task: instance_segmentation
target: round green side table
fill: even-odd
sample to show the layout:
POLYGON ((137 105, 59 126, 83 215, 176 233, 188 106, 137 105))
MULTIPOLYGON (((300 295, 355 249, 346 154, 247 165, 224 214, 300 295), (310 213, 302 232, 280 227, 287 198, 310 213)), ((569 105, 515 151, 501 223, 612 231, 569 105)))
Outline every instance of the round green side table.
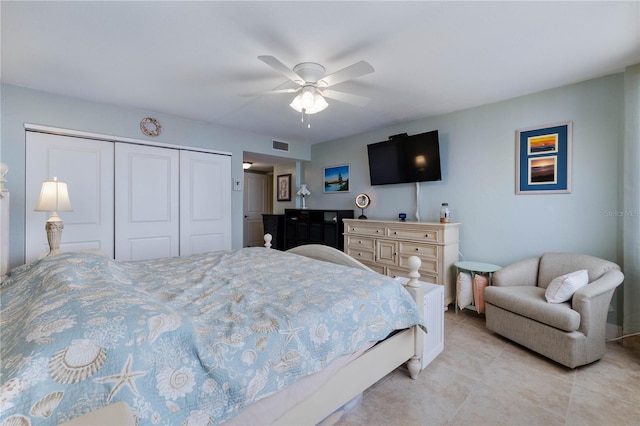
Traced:
MULTIPOLYGON (((471 273, 472 283, 476 274, 480 273, 481 274, 487 273, 489 280, 489 285, 492 285, 492 277, 493 273, 502 267, 497 265, 487 263, 471 261, 459 261, 454 264, 457 269, 456 278, 456 284, 457 282, 457 277, 460 271, 465 271, 471 273)), ((458 311, 458 290, 456 285, 455 309, 456 315, 458 311)), ((474 304, 475 306, 475 299, 474 304)))

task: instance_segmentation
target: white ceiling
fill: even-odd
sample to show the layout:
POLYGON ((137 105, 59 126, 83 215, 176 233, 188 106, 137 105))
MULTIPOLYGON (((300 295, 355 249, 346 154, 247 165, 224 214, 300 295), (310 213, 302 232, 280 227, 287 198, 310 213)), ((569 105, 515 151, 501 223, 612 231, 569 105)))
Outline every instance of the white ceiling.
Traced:
POLYGON ((640 2, 610 2, 182 2, 1 2, 2 52, 1 82, 94 101, 160 112, 258 133, 283 141, 317 143, 425 117, 472 107, 622 71, 625 66, 640 62, 640 2), (334 89, 372 98, 365 108, 329 100, 329 108, 313 116, 311 130, 301 123, 299 115, 288 106, 293 95, 276 95, 251 98, 243 94, 285 87, 286 79, 256 58, 260 55, 273 55, 290 67, 305 61, 322 63, 329 74, 363 59, 374 66, 376 72, 338 85, 334 89))

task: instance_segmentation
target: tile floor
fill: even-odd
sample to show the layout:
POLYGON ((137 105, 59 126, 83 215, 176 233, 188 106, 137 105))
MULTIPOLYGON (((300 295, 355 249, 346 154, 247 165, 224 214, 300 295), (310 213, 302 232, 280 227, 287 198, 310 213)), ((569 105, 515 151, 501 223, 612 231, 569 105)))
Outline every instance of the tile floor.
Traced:
POLYGON ((487 330, 484 325, 484 316, 465 310, 456 314, 451 309, 445 313, 445 349, 420 375, 416 382, 410 379, 404 367, 399 368, 366 391, 362 403, 339 421, 339 426, 358 425, 619 425, 640 425, 640 350, 623 347, 620 343, 608 342, 606 355, 598 362, 571 370, 538 355, 487 330))

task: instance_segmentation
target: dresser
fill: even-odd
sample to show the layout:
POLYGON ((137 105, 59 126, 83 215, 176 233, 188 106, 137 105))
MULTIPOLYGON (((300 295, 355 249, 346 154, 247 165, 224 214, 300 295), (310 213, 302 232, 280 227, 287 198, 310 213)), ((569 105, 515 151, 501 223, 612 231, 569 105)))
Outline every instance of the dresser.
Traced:
POLYGON ((322 210, 300 209, 285 209, 285 249, 289 249, 304 244, 321 244, 330 246, 343 251, 343 240, 342 236, 344 231, 343 219, 348 218, 354 218, 354 210, 322 210))
POLYGON ((458 260, 459 240, 459 223, 402 222, 394 221, 345 219, 344 251, 379 273, 394 277, 408 277, 409 270, 408 259, 415 255, 421 259, 420 280, 444 286, 444 307, 455 301, 455 264, 458 260))

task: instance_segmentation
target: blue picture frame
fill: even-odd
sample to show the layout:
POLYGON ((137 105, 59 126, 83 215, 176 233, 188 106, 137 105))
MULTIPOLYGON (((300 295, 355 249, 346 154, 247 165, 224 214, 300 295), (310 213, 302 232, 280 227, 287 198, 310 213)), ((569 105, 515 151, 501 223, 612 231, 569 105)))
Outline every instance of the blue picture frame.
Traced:
POLYGON ((572 122, 563 122, 554 124, 523 129, 516 131, 516 194, 536 194, 571 193, 571 158, 572 122))
POLYGON ((344 164, 342 165, 326 167, 323 170, 323 193, 341 193, 350 192, 350 164, 344 164))

